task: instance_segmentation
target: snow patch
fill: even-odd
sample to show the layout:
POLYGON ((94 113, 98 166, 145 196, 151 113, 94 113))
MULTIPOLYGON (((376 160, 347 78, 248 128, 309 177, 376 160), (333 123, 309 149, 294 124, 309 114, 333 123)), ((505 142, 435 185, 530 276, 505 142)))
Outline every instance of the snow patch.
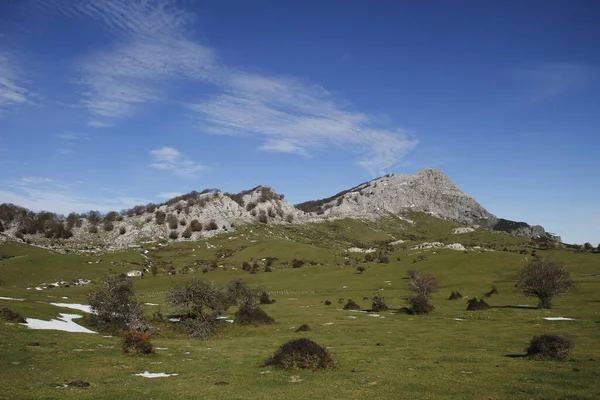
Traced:
POLYGON ((574 320, 573 318, 563 317, 543 317, 544 320, 555 321, 574 320))
POLYGON ((52 305, 59 307, 74 309, 82 311, 88 313, 92 313, 91 307, 92 306, 73 303, 49 303, 52 305))
POLYGON ((60 313, 60 317, 57 319, 53 319, 49 321, 29 318, 26 319, 26 326, 31 329, 48 330, 56 330, 68 332, 91 333, 95 334, 96 332, 90 330, 74 322, 73 319, 81 318, 83 316, 76 314, 70 314, 60 313))
POLYGON ((162 373, 151 373, 148 371, 144 371, 146 372, 135 374, 131 374, 135 376, 140 376, 146 378, 160 378, 165 377, 176 376, 179 374, 169 374, 161 372, 162 373))
POLYGON ((0 300, 4 300, 19 301, 24 301, 24 299, 20 298, 1 297, 0 296, 0 300))

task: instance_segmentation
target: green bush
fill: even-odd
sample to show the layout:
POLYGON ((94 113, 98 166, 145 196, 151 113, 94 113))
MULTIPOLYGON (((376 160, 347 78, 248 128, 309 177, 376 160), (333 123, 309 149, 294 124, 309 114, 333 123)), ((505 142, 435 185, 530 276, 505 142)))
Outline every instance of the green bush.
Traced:
POLYGON ((286 343, 279 348, 272 357, 266 360, 265 364, 277 366, 283 369, 301 369, 314 370, 331 368, 335 366, 332 356, 326 348, 307 338, 292 340, 286 343))

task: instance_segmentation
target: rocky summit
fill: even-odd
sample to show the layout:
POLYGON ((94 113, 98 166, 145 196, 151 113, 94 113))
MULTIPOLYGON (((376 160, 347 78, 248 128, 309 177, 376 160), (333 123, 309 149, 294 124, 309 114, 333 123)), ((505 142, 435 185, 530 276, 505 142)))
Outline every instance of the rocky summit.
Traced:
POLYGON ((102 214, 93 211, 82 214, 72 213, 66 217, 47 212, 35 213, 13 204, 0 204, 0 240, 14 239, 34 242, 38 239, 62 239, 74 245, 83 241, 110 245, 114 247, 125 247, 143 239, 168 238, 172 240, 192 240, 235 229, 237 225, 257 222, 268 224, 297 224, 335 218, 374 219, 392 214, 399 216, 411 212, 425 212, 438 218, 449 220, 468 226, 503 231, 514 235, 560 241, 559 237, 546 233, 543 227, 499 218, 490 213, 471 196, 465 193, 440 170, 424 169, 412 174, 390 174, 359 185, 327 198, 292 205, 268 186, 259 186, 236 194, 224 193, 215 188, 176 197, 161 204, 140 205, 127 210, 102 214))

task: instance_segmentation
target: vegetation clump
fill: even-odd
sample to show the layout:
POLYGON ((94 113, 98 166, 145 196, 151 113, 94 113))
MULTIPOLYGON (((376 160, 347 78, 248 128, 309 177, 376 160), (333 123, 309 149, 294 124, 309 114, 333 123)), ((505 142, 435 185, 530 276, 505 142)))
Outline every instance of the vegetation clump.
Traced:
POLYGON ((239 309, 235 314, 235 323, 242 325, 266 325, 274 323, 274 319, 270 316, 256 304, 254 298, 247 298, 241 305, 239 309))
POLYGON ((482 299, 480 300, 476 297, 473 298, 469 300, 468 299, 466 311, 471 311, 486 310, 490 308, 489 304, 482 299))
POLYGON ((0 316, 5 320, 9 322, 22 323, 26 323, 26 322, 25 318, 21 316, 22 315, 6 307, 5 307, 0 310, 0 316))
POLYGON ((153 348, 150 339, 144 332, 136 331, 128 331, 124 336, 122 342, 122 349, 125 354, 148 354, 152 353, 153 348))
POLYGON ((261 305, 268 304, 272 304, 276 302, 276 300, 274 299, 270 299, 270 297, 267 291, 262 291, 259 296, 259 302, 261 305))
POLYGON ((294 331, 296 332, 304 332, 311 331, 312 329, 309 325, 305 324, 303 324, 294 331))
POLYGON ((372 304, 372 311, 376 312, 385 311, 389 310, 389 308, 385 302, 384 299, 385 298, 381 295, 377 295, 373 297, 372 304))
POLYGON ((292 340, 284 344, 276 351, 274 355, 265 362, 266 365, 274 365, 286 370, 295 369, 301 369, 312 370, 325 369, 334 367, 334 362, 332 356, 326 348, 307 338, 292 340))
POLYGON ((563 337, 555 335, 541 335, 539 336, 534 336, 526 350, 527 357, 540 360, 553 360, 564 361, 570 359, 570 352, 573 346, 571 341, 563 337))
POLYGON ((449 300, 458 300, 463 298, 463 297, 459 292, 453 291, 448 299, 449 300))
POLYGON ((359 305, 351 299, 348 299, 347 303, 344 305, 343 309, 346 310, 359 310, 361 309, 359 305))

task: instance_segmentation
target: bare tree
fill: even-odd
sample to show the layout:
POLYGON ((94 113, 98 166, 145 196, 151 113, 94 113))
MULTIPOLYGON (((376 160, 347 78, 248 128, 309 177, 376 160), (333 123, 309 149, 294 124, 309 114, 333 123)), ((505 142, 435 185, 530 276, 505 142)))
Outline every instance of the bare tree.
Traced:
POLYGON ((405 297, 405 300, 411 308, 411 312, 415 314, 425 314, 433 311, 434 307, 428 302, 431 295, 439 290, 438 282, 436 278, 431 276, 423 276, 414 270, 409 270, 407 274, 409 278, 409 289, 412 293, 412 295, 405 297))
POLYGON ((133 289, 133 282, 129 280, 123 275, 108 275, 106 279, 107 290, 94 290, 90 291, 87 297, 92 309, 93 316, 100 329, 105 331, 134 330, 146 331, 149 327, 148 323, 144 316, 142 305, 136 301, 133 289))
POLYGON ((229 306, 228 297, 222 288, 213 282, 204 282, 194 277, 188 282, 181 283, 175 286, 171 291, 167 293, 167 300, 173 308, 174 308, 180 313, 185 315, 189 318, 195 319, 205 315, 217 315, 226 311, 229 306))
POLYGON ((518 285, 522 288, 525 296, 532 297, 536 297, 539 299, 538 308, 545 309, 551 309, 553 297, 564 294, 570 290, 574 284, 570 277, 570 273, 566 270, 564 265, 555 261, 542 259, 539 260, 535 259, 528 263, 520 273, 518 285))

